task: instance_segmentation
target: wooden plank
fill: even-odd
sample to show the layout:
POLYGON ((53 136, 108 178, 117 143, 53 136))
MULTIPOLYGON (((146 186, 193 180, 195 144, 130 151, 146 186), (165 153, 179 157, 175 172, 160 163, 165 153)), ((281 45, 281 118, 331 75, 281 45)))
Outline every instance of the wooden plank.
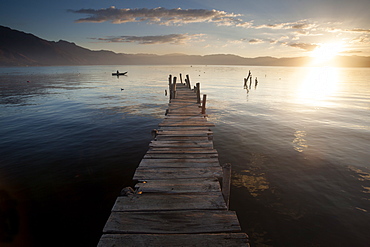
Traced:
POLYGON ((147 162, 147 164, 160 163, 193 163, 191 164, 198 163, 215 163, 219 164, 217 157, 216 158, 202 159, 196 160, 198 159, 185 159, 187 158, 181 159, 182 158, 174 159, 145 159, 145 158, 141 160, 140 165, 141 166, 145 165, 147 162))
POLYGON ((173 106, 168 108, 168 114, 174 113, 183 114, 185 115, 189 113, 193 114, 197 114, 199 116, 201 115, 200 110, 201 112, 201 108, 199 107, 175 107, 173 106))
POLYGON ((248 236, 244 233, 220 233, 216 234, 104 234, 101 238, 98 244, 98 247, 149 247, 161 247, 165 246, 178 247, 239 247, 249 247, 248 240, 248 236))
POLYGON ((201 114, 199 110, 199 113, 191 112, 183 113, 179 112, 175 112, 169 113, 166 115, 171 116, 199 116, 197 115, 201 114))
POLYGON ((161 128, 157 129, 158 132, 169 131, 180 131, 185 133, 194 132, 192 131, 199 132, 212 132, 212 130, 210 127, 204 126, 190 126, 186 127, 182 126, 183 127, 171 126, 170 126, 159 127, 161 128))
POLYGON ((210 122, 205 121, 207 120, 201 119, 166 119, 168 120, 164 120, 161 124, 174 124, 178 123, 185 124, 205 124, 203 123, 213 124, 210 122))
MULTIPOLYGON (((202 163, 198 162, 199 163, 186 162, 188 163, 183 162, 173 163, 166 162, 162 163, 156 163, 145 165, 141 165, 141 167, 152 168, 183 168, 187 167, 189 168, 193 167, 195 168, 200 167, 198 168, 207 167, 218 167, 220 166, 219 163, 205 163, 207 162, 202 163)), ((167 160, 165 159, 160 159, 163 160, 167 160)))
MULTIPOLYGON (((194 111, 194 113, 198 113, 198 112, 201 108, 201 107, 197 105, 181 104, 171 104, 168 108, 169 112, 174 111, 185 111, 183 112, 190 111, 194 111)), ((201 116, 201 114, 200 114, 197 116, 201 116)))
POLYGON ((205 149, 212 150, 213 148, 212 144, 195 144, 191 143, 185 144, 187 143, 180 144, 174 145, 176 144, 170 145, 172 144, 160 144, 150 143, 149 145, 151 148, 151 150, 166 150, 164 149, 173 150, 184 150, 184 149, 188 150, 192 150, 205 149))
POLYGON ((184 146, 193 145, 203 145, 208 146, 213 145, 213 142, 211 141, 158 141, 152 140, 149 145, 154 147, 159 146, 157 147, 164 146, 171 146, 169 147, 176 146, 181 146, 186 145, 184 146))
POLYGON ((149 158, 156 159, 176 159, 174 158, 183 159, 206 159, 219 157, 217 153, 208 154, 198 153, 184 154, 174 153, 164 153, 166 154, 160 153, 149 153, 145 154, 144 158, 149 159, 149 158))
POLYGON ((149 145, 149 147, 158 148, 196 148, 194 147, 203 148, 201 147, 208 148, 213 148, 213 142, 211 141, 152 141, 149 145))
POLYGON ((152 180, 175 179, 179 179, 202 178, 215 178, 222 177, 222 167, 190 167, 192 168, 186 167, 173 168, 161 167, 156 168, 142 167, 138 167, 134 175, 133 180, 152 180))
POLYGON ((171 123, 184 122, 189 123, 187 122, 193 123, 191 122, 198 123, 202 123, 207 122, 205 123, 210 123, 212 122, 208 122, 206 119, 196 116, 181 116, 175 117, 169 116, 172 118, 167 118, 162 121, 162 123, 171 123))
POLYGON ((121 196, 117 198, 112 210, 114 212, 143 211, 155 211, 178 210, 228 210, 224 200, 221 191, 217 192, 198 193, 184 194, 163 194, 149 193, 135 194, 127 196, 121 196))
POLYGON ((103 230, 104 233, 152 233, 173 234, 178 233, 182 234, 195 233, 223 233, 240 232, 240 227, 235 212, 223 210, 202 210, 198 211, 168 211, 132 212, 112 212, 109 217, 107 222, 103 230))
POLYGON ((173 135, 184 136, 203 136, 212 135, 213 133, 212 131, 196 130, 161 130, 156 133, 159 135, 170 135, 175 136, 173 135))
POLYGON ((189 122, 183 123, 179 122, 181 123, 160 123, 159 125, 160 127, 169 126, 177 126, 181 127, 182 126, 186 127, 191 126, 201 126, 212 127, 216 126, 212 123, 207 122, 203 123, 189 122))
MULTIPOLYGON (((190 130, 188 131, 193 130, 206 130, 211 131, 212 129, 208 127, 198 127, 194 126, 196 127, 181 127, 182 130, 183 129, 185 130, 183 131, 190 130)), ((174 130, 178 129, 179 130, 180 128, 172 127, 161 127, 163 128, 159 128, 159 130, 163 130, 176 129, 174 130)), ((195 117, 193 116, 188 116, 174 115, 170 115, 172 118, 172 116, 175 117, 195 117)))
POLYGON ((147 151, 147 154, 194 154, 216 154, 217 152, 216 150, 211 147, 188 147, 184 148, 180 146, 178 147, 151 147, 150 150, 147 151))
POLYGON ((153 180, 149 180, 144 182, 140 182, 135 185, 135 189, 136 189, 144 193, 191 193, 208 192, 212 192, 221 191, 220 184, 218 180, 214 178, 203 178, 201 179, 181 179, 153 180))
POLYGON ((212 158, 214 159, 199 159, 201 160, 195 159, 142 159, 139 165, 139 167, 172 167, 170 166, 177 167, 181 167, 181 166, 185 167, 189 167, 193 166, 195 167, 210 166, 220 166, 217 158, 212 158))
POLYGON ((164 148, 151 148, 151 149, 147 151, 148 156, 150 154, 217 154, 217 150, 213 149, 199 148, 190 148, 182 149, 164 148))
POLYGON ((212 135, 202 136, 183 136, 161 135, 163 136, 158 136, 154 139, 160 141, 196 141, 201 141, 212 140, 213 138, 213 136, 212 135))
POLYGON ((176 105, 187 105, 196 106, 200 106, 200 104, 198 103, 196 103, 196 95, 193 99, 192 96, 189 100, 189 97, 185 95, 182 95, 175 99, 173 99, 171 100, 169 105, 171 106, 176 105))
POLYGON ((192 119, 197 120, 206 120, 204 116, 203 115, 189 116, 183 116, 179 115, 171 116, 173 115, 168 115, 164 117, 164 120, 183 120, 181 119, 188 120, 192 119))

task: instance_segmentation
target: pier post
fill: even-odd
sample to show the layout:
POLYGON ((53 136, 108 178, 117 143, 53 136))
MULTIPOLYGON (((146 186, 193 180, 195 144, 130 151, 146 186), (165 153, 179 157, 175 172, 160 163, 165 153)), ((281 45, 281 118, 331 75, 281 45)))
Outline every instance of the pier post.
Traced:
POLYGON ((173 80, 173 99, 177 98, 176 97, 176 83, 177 77, 174 77, 173 80))
POLYGON ((203 95, 202 108, 201 113, 204 114, 205 114, 206 110, 206 99, 207 95, 205 94, 203 95))
POLYGON ((183 85, 182 75, 180 72, 180 81, 183 85))
POLYGON ((226 164, 222 165, 223 174, 222 185, 222 193, 228 209, 229 207, 230 189, 231 183, 231 164, 229 163, 224 163, 226 164))
POLYGON ((173 96, 173 92, 172 87, 173 89, 172 84, 172 75, 169 75, 169 99, 171 100, 173 96))
POLYGON ((200 104, 200 83, 196 83, 196 91, 197 99, 197 103, 200 104))
POLYGON ((191 88, 189 75, 187 74, 186 76, 188 88, 191 88))

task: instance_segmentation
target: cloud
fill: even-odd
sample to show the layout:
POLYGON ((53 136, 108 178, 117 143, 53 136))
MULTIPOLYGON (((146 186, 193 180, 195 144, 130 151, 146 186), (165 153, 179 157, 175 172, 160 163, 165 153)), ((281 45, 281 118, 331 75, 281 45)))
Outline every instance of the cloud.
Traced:
POLYGON ((305 30, 312 29, 316 27, 317 25, 312 23, 308 23, 307 20, 302 20, 295 22, 291 22, 272 24, 265 24, 257 26, 254 26, 255 29, 267 28, 272 29, 288 29, 305 30))
POLYGON ((105 22, 109 21, 115 24, 134 22, 147 22, 152 24, 167 25, 179 25, 192 23, 207 22, 217 23, 217 25, 234 26, 242 26, 247 27, 252 24, 248 22, 245 22, 239 18, 240 14, 228 13, 224 11, 200 9, 183 9, 179 8, 173 9, 168 9, 161 7, 150 9, 145 8, 125 9, 118 9, 113 6, 109 8, 97 9, 98 10, 92 9, 68 10, 71 12, 79 14, 87 14, 88 17, 76 20, 77 23, 88 22, 105 22))
POLYGON ((264 43, 264 41, 260 39, 250 39, 248 42, 251 44, 257 44, 264 43))
POLYGON ((312 51, 320 45, 308 43, 284 43, 284 45, 292 47, 301 49, 307 51, 312 51))
POLYGON ((197 39, 202 36, 204 35, 202 34, 189 35, 187 34, 171 34, 167 35, 147 36, 118 36, 102 38, 91 38, 100 42, 115 43, 128 43, 149 44, 167 44, 165 43, 174 44, 184 44, 191 40, 197 39))
POLYGON ((355 32, 358 33, 356 32, 363 33, 370 33, 370 29, 355 28, 354 29, 350 29, 345 31, 351 32, 355 32))
POLYGON ((352 39, 350 42, 350 43, 354 44, 358 44, 365 45, 370 44, 370 37, 367 35, 363 35, 352 39))
POLYGON ((362 51, 360 50, 348 50, 346 51, 341 51, 340 54, 349 54, 362 53, 362 51))
POLYGON ((281 44, 285 43, 282 41, 285 40, 289 39, 289 36, 281 36, 280 38, 274 39, 270 38, 262 39, 254 38, 249 40, 245 39, 242 39, 241 41, 250 43, 251 44, 270 43, 268 44, 281 44))

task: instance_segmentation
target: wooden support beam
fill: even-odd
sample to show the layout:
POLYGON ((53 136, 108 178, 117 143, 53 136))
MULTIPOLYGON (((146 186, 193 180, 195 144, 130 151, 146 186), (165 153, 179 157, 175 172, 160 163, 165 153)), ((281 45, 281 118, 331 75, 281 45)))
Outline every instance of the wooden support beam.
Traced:
POLYGON ((186 76, 187 82, 187 86, 190 90, 191 86, 190 79, 188 74, 186 76))
POLYGON ((201 110, 201 113, 204 114, 206 113, 206 101, 207 95, 205 94, 204 93, 203 98, 201 110))
POLYGON ((227 163, 222 166, 223 175, 222 186, 222 193, 228 209, 229 207, 230 189, 231 185, 231 164, 227 163))

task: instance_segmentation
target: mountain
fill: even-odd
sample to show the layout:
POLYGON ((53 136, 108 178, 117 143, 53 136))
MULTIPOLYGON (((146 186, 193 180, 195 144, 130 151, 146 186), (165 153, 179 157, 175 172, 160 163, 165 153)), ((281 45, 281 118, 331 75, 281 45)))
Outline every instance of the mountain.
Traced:
MULTIPOLYGON (((287 58, 262 57, 252 58, 246 58, 230 54, 196 55, 174 54, 165 55, 143 54, 126 54, 103 50, 97 51, 93 51, 79 46, 74 43, 62 40, 57 42, 44 40, 32 34, 26 33, 2 26, 0 26, 0 66, 39 66, 62 65, 181 65, 239 65, 272 66, 303 66, 309 62, 309 58, 305 57, 287 58)), ((336 59, 340 66, 351 67, 370 67, 370 57, 351 56, 353 57, 341 56, 336 59)))
POLYGON ((70 65, 105 64, 113 64, 121 61, 122 60, 121 56, 113 52, 107 51, 92 51, 88 49, 77 46, 76 44, 61 40, 57 42, 44 40, 33 35, 11 29, 6 27, 0 26, 0 66, 35 66, 58 65, 70 65))

